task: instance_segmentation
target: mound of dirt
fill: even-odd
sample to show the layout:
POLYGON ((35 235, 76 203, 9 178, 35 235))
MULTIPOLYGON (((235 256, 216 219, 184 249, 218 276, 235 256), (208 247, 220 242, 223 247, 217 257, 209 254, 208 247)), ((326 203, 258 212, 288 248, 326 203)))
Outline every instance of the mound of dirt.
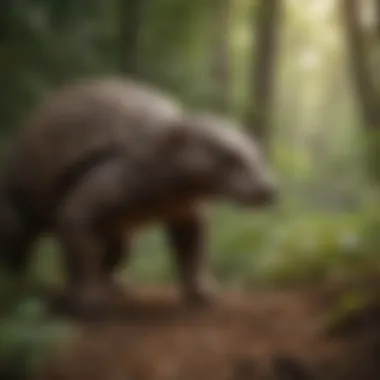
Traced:
POLYGON ((340 291, 311 289, 306 290, 262 291, 252 292, 248 294, 226 293, 218 304, 211 308, 194 310, 180 304, 169 290, 153 291, 149 289, 141 292, 134 302, 128 301, 123 312, 111 319, 100 322, 77 322, 81 332, 75 342, 63 352, 51 358, 44 369, 40 380, 215 380, 282 379, 287 380, 321 379, 326 380, 380 379, 380 319, 372 318, 370 324, 363 323, 354 325, 355 333, 338 333, 330 334, 326 328, 331 308, 338 300, 340 291))

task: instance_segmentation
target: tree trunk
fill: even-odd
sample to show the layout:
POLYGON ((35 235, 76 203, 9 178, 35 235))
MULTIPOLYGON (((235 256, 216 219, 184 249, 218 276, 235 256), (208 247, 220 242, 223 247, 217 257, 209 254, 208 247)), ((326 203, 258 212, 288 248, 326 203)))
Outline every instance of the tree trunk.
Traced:
POLYGON ((255 63, 253 70, 250 99, 251 104, 248 108, 247 116, 246 120, 248 125, 265 146, 268 138, 271 117, 271 113, 273 86, 275 73, 275 56, 277 45, 277 34, 281 13, 282 0, 261 0, 255 9, 256 15, 256 21, 254 25, 255 48, 253 52, 255 63))
POLYGON ((371 73, 369 62, 369 53, 360 23, 359 14, 359 5, 357 0, 341 0, 342 7, 343 21, 346 33, 346 38, 353 81, 354 86, 361 111, 364 127, 367 132, 366 136, 367 146, 367 160, 370 179, 377 187, 380 183, 380 95, 376 88, 375 81, 371 73))
POLYGON ((380 40, 380 0, 374 0, 375 3, 374 6, 375 11, 376 15, 376 26, 378 39, 380 40))
POLYGON ((371 130, 380 128, 380 107, 379 98, 374 82, 371 77, 371 71, 369 65, 368 53, 359 18, 359 2, 356 0, 342 0, 342 7, 343 21, 346 33, 346 39, 348 51, 350 58, 351 71, 354 85, 361 110, 362 118, 367 129, 371 130))
POLYGON ((122 73, 133 76, 137 76, 139 73, 139 40, 142 18, 142 0, 121 0, 120 23, 120 69, 122 73))
POLYGON ((210 75, 212 80, 212 84, 214 89, 213 94, 215 94, 217 107, 225 111, 228 109, 229 103, 229 76, 228 41, 230 2, 229 0, 220 0, 220 2, 215 5, 213 32, 212 45, 211 69, 210 75))

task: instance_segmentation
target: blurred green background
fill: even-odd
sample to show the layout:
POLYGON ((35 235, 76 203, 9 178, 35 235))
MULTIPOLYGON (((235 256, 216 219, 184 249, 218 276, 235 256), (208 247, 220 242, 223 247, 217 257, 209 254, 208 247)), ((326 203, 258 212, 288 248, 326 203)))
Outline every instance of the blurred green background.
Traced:
MULTIPOLYGON (((380 4, 377 0, 211 0, 65 0, 2 0, 0 4, 0 117, 1 153, 5 154, 20 122, 47 91, 62 83, 79 77, 115 73, 138 76, 170 92, 192 107, 202 107, 235 117, 259 136, 281 181, 282 191, 279 204, 275 209, 254 212, 235 208, 229 205, 215 205, 212 210, 211 231, 212 269, 219 280, 229 287, 240 288, 296 283, 301 284, 376 272, 379 266, 380 226, 379 182, 380 178, 380 4)), ((7 368, 21 357, 30 358, 27 346, 56 341, 50 329, 65 329, 65 322, 39 323, 46 314, 43 301, 30 295, 30 283, 19 293, 15 294, 15 286, 4 272, 1 289, 5 307, 0 328, 0 362, 7 368)), ((127 273, 137 283, 161 284, 174 281, 172 266, 162 232, 157 226, 144 231, 137 241, 131 266, 120 270, 120 277, 127 273)), ((31 282, 59 284, 62 279, 59 257, 54 239, 42 239, 31 270, 31 282)), ((28 368, 39 361, 35 357, 26 361, 28 368)))

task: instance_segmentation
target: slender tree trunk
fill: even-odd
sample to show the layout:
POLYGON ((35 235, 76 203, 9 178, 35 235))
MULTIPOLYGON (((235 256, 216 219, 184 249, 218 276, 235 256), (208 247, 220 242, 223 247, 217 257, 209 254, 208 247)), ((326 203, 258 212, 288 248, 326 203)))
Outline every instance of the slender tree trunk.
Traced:
POLYGON ((380 0, 373 0, 374 2, 374 8, 376 15, 376 26, 378 39, 380 40, 380 0))
POLYGON ((255 64, 253 68, 251 87, 250 102, 252 102, 248 108, 247 116, 246 120, 249 126, 258 138, 262 140, 263 144, 266 145, 268 137, 271 119, 271 111, 274 79, 275 73, 275 55, 277 48, 277 36, 281 13, 282 0, 260 0, 257 9, 255 9, 256 17, 256 21, 254 24, 254 33, 255 49, 253 49, 253 53, 255 64))
POLYGON ((380 183, 380 94, 377 89, 375 79, 372 75, 369 63, 369 53, 362 28, 360 24, 359 13, 359 2, 356 0, 341 0, 342 8, 343 21, 346 33, 346 38, 353 81, 354 86, 361 111, 364 127, 367 132, 366 136, 367 146, 367 159, 369 174, 371 181, 378 187, 380 183))
POLYGON ((350 58, 350 62, 353 81, 361 111, 363 120, 367 129, 376 129, 380 128, 380 109, 379 96, 373 81, 369 64, 369 57, 362 28, 361 28, 359 16, 359 2, 356 0, 342 0, 342 5, 343 23, 345 28, 347 47, 350 58))
POLYGON ((139 39, 142 20, 142 4, 143 0, 121 0, 120 7, 121 8, 120 15, 120 70, 125 74, 135 76, 139 75, 139 39))
POLYGON ((220 2, 214 5, 215 10, 214 15, 213 37, 212 41, 213 45, 212 47, 211 68, 211 76, 215 94, 217 99, 217 106, 223 110, 227 110, 229 105, 229 77, 228 40, 230 5, 230 0, 220 0, 220 2))

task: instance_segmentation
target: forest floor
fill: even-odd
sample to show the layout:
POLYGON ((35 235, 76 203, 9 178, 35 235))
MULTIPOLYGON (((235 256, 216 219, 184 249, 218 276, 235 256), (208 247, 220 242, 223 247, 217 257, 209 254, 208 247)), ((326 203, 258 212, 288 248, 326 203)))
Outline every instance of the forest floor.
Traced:
POLYGON ((335 324, 331 324, 331 311, 340 302, 342 292, 347 291, 348 286, 325 286, 272 290, 259 290, 248 293, 226 292, 218 305, 208 309, 190 309, 180 304, 170 289, 151 290, 144 288, 133 303, 129 300, 124 313, 102 322, 76 322, 81 332, 72 345, 58 355, 53 355, 44 368, 42 380, 207 380, 290 379, 294 380, 313 379, 380 380, 380 307, 375 305, 357 309, 335 324))

